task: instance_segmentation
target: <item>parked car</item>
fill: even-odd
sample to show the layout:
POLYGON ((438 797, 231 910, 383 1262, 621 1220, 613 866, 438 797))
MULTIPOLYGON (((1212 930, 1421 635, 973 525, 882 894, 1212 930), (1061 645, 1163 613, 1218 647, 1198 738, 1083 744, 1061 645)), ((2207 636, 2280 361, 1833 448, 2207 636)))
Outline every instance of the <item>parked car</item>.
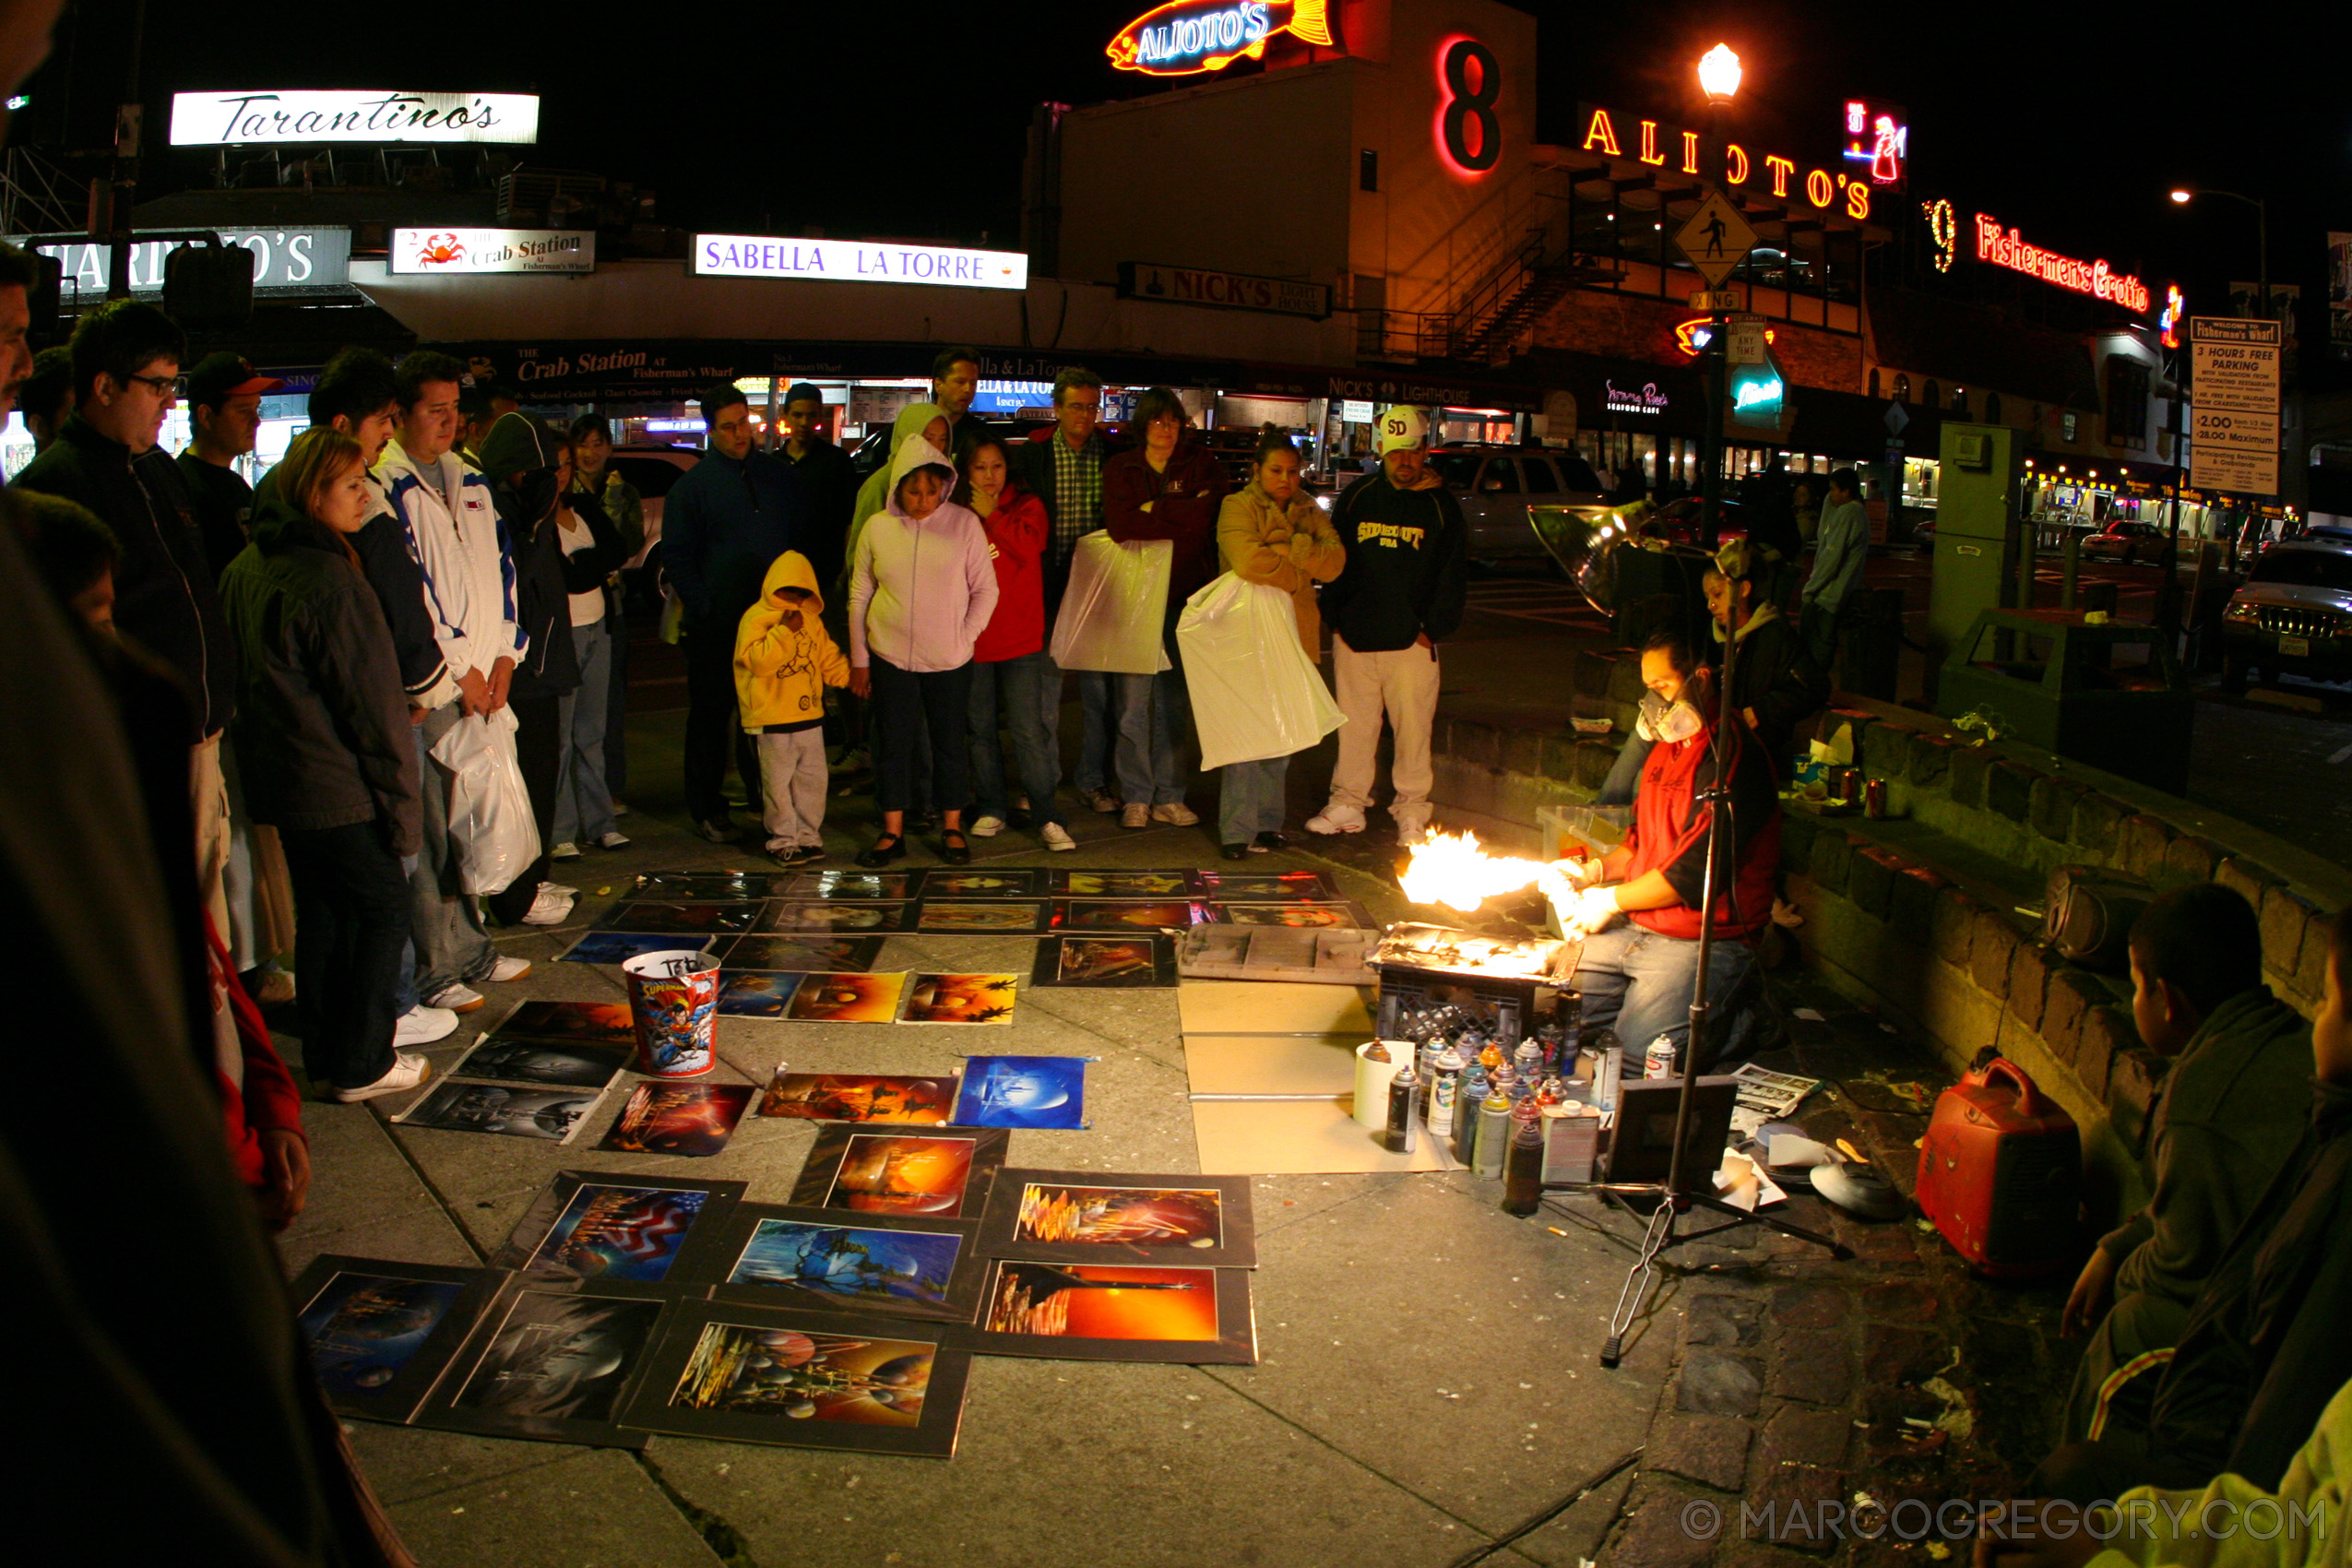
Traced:
POLYGON ((2110 520, 2103 529, 2085 539, 2080 548, 2083 558, 2129 564, 2136 561, 2153 564, 2160 561, 2168 540, 2168 531, 2146 523, 2118 518, 2110 520))
POLYGON ((1437 448, 1429 455, 1430 465, 1455 496, 1468 530, 1470 557, 1476 561, 1542 558, 1549 552, 1529 521, 1535 506, 1600 506, 1608 502, 1598 477, 1583 457, 1569 450, 1467 445, 1437 448))
POLYGON ((2263 552, 2222 612, 2225 689, 2239 692, 2250 676, 2263 671, 2273 678, 2289 671, 2328 681, 2352 679, 2352 547, 2341 542, 2305 539, 2281 542, 2263 552))
POLYGON ((650 562, 659 566, 657 549, 661 529, 665 495, 679 477, 700 462, 700 449, 666 445, 631 445, 615 448, 609 459, 612 469, 638 491, 641 500, 646 540, 635 556, 624 564, 624 569, 636 569, 650 562))

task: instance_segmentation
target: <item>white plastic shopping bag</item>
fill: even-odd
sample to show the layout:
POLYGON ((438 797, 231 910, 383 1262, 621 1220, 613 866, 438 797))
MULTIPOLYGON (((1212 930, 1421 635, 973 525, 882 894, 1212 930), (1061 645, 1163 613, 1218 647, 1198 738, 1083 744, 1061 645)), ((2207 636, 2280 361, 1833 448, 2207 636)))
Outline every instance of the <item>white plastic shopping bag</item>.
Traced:
POLYGON ((1163 540, 1122 543, 1100 529, 1080 537, 1073 552, 1070 576, 1051 641, 1051 659, 1061 669, 1134 674, 1153 674, 1170 668, 1161 635, 1170 578, 1173 541, 1163 540))
POLYGON ((450 773, 447 783, 448 827, 462 892, 486 896, 503 891, 540 856, 540 841, 529 793, 520 774, 516 747, 517 720, 511 707, 503 707, 487 717, 464 716, 432 747, 432 758, 450 773))
POLYGON ((1289 755, 1313 746, 1346 720, 1302 647, 1292 597, 1274 585, 1247 582, 1229 571, 1193 595, 1180 615, 1177 631, 1205 770, 1233 763, 1289 755))

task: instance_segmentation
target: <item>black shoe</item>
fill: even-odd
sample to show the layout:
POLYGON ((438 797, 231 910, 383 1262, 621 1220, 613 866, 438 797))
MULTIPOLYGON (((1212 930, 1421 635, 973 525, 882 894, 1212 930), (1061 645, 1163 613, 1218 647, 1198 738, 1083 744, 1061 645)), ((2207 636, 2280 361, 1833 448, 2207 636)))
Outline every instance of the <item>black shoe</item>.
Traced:
POLYGON ((826 851, 819 846, 804 846, 794 851, 794 864, 801 866, 814 865, 824 861, 826 857, 826 851))
POLYGON ((1229 843, 1221 846, 1221 853, 1224 860, 1239 861, 1245 859, 1253 847, 1246 843, 1229 843))
POLYGON ((966 835, 959 829, 948 829, 943 834, 940 857, 944 862, 954 865, 966 865, 971 863, 972 856, 966 835))
POLYGON ((874 841, 873 845, 857 855, 856 863, 863 867, 879 867, 904 857, 906 850, 904 836, 899 834, 886 834, 874 841))
POLYGON ((1289 849, 1289 840, 1285 835, 1277 831, 1266 831, 1259 833, 1250 846, 1253 852, 1265 852, 1289 849))
POLYGON ((731 844, 739 841, 741 834, 731 822, 724 819, 714 819, 695 822, 695 831, 700 837, 710 842, 720 844, 731 844))

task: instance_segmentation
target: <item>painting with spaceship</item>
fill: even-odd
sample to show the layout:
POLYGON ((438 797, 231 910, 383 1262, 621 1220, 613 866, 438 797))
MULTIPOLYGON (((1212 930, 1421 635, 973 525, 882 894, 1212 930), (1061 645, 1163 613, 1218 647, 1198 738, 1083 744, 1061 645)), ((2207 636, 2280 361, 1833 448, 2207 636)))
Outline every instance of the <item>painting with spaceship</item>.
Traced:
POLYGON ((976 1282, 962 1266, 973 1253, 969 1229, 938 1223, 923 1227, 747 1208, 739 1217, 740 1248, 720 1289, 727 1299, 841 1311, 870 1311, 895 1315, 968 1320, 973 1307, 968 1287, 976 1282))
POLYGON ((322 1390, 332 1407, 340 1414, 400 1422, 410 1419, 493 1289, 496 1277, 479 1269, 460 1269, 328 1255, 316 1260, 293 1287, 299 1324, 322 1390))
POLYGON ((751 1309, 721 1303, 688 1305, 667 1333, 627 1415, 631 1424, 683 1434, 790 1445, 947 1456, 953 1452, 968 1361, 965 1353, 942 1348, 935 1330, 852 1315, 751 1309))

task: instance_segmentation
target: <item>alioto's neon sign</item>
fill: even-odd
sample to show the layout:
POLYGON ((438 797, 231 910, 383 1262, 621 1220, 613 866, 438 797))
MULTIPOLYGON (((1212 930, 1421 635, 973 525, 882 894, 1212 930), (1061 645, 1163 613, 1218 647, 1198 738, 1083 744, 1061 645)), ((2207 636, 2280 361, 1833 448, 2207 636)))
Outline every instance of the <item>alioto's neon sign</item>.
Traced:
POLYGON ((2151 302, 2151 291, 2138 277, 2113 271, 2104 260, 2081 261, 2024 243, 2014 227, 2004 232, 1997 219, 1978 212, 1974 219, 1977 258, 2028 275, 2059 287, 2119 304, 2135 313, 2146 313, 2151 302))
MULTIPOLYGON (((1815 209, 1841 208, 1847 217, 1859 221, 1871 216, 1871 185, 1868 178, 1821 168, 1806 169, 1799 179, 1800 164, 1786 156, 1768 153, 1754 158, 1740 143, 1723 143, 1721 178, 1726 186, 1746 187, 1752 180, 1768 186, 1773 198, 1789 200, 1793 190, 1815 209)), ((1580 145, 1583 149, 1694 175, 1703 174, 1700 133, 1597 106, 1582 105, 1578 114, 1586 128, 1580 145)))
POLYGON ((1105 47, 1113 67, 1158 76, 1180 76, 1220 70, 1241 58, 1262 59, 1268 40, 1287 31, 1306 43, 1327 46, 1335 44, 1327 16, 1329 0, 1171 0, 1129 23, 1105 47))

